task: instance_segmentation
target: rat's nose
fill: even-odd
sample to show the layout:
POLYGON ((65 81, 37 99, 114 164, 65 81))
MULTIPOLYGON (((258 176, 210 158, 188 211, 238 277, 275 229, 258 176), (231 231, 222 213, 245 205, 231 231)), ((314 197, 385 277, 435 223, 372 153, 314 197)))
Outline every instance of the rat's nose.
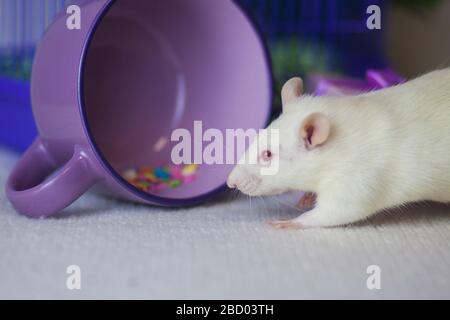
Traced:
POLYGON ((237 188, 236 177, 236 167, 230 174, 228 177, 227 182, 228 187, 232 189, 237 188))
POLYGON ((232 189, 236 188, 237 186, 235 182, 231 181, 231 180, 229 177, 227 180, 227 186, 232 189))

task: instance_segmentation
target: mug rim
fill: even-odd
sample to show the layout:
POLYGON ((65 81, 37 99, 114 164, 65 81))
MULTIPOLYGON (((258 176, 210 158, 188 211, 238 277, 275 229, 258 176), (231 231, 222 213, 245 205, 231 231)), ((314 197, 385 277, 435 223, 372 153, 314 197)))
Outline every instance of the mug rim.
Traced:
MULTIPOLYGON (((200 195, 187 198, 171 198, 159 196, 155 194, 144 192, 133 186, 122 177, 111 165, 93 138, 93 134, 89 125, 87 114, 85 110, 84 79, 86 59, 87 54, 89 51, 95 34, 103 19, 108 13, 117 0, 105 0, 107 1, 95 18, 88 31, 83 44, 79 67, 77 82, 78 107, 81 115, 84 132, 96 158, 103 168, 123 190, 125 190, 141 200, 148 203, 155 203, 161 205, 174 207, 195 205, 205 201, 218 194, 226 190, 227 186, 225 181, 221 186, 200 195)), ((270 103, 267 107, 267 117, 265 121, 265 126, 269 123, 271 116, 271 110, 274 97, 274 77, 272 59, 268 45, 261 29, 254 19, 238 0, 230 0, 243 14, 245 19, 250 23, 251 27, 256 34, 262 47, 269 80, 269 99, 270 103)))

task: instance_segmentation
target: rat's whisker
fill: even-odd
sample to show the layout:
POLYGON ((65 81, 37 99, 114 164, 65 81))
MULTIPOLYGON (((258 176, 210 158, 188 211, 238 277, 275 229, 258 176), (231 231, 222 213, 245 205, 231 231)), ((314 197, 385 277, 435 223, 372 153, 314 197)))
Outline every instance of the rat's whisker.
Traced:
POLYGON ((227 189, 227 194, 225 198, 226 201, 232 201, 233 199, 234 194, 234 190, 230 190, 232 189, 228 190, 227 189))
POLYGON ((269 212, 270 214, 271 208, 268 203, 267 203, 265 198, 263 196, 259 196, 260 200, 261 199, 264 206, 268 214, 269 212))

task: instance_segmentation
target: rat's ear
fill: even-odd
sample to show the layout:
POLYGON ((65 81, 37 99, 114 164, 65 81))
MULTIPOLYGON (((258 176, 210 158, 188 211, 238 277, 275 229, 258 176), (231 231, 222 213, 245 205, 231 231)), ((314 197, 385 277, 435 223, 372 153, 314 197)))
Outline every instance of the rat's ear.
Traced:
POLYGON ((297 78, 293 78, 286 82, 282 89, 281 96, 282 96, 282 100, 283 110, 287 104, 300 97, 303 93, 303 81, 301 78, 295 77, 297 78))
POLYGON ((306 118, 303 122, 300 129, 300 136, 302 140, 305 144, 307 150, 311 150, 319 146, 324 144, 327 140, 330 134, 331 128, 331 124, 329 119, 324 115, 320 113, 313 113, 306 118))

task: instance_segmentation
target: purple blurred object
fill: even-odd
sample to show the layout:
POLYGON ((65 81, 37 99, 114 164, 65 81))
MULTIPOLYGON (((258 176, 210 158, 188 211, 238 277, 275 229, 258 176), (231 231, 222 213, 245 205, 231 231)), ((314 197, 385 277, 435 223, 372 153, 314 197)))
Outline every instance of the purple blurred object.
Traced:
POLYGON ((231 0, 175 0, 159 1, 137 0, 88 0, 80 2, 83 14, 81 30, 69 30, 66 25, 66 15, 60 15, 45 34, 38 48, 32 72, 31 93, 32 106, 39 136, 15 167, 7 182, 6 189, 7 197, 19 212, 32 217, 46 217, 59 212, 96 184, 109 193, 125 199, 144 203, 168 206, 180 206, 198 204, 225 188, 225 181, 233 166, 219 165, 200 165, 196 180, 186 187, 165 190, 159 194, 145 193, 132 186, 120 175, 125 169, 163 162, 171 163, 171 134, 176 127, 192 130, 194 120, 202 120, 203 128, 230 129, 262 128, 266 124, 270 114, 272 97, 272 77, 269 57, 261 36, 242 9, 231 0))
POLYGON ((383 70, 368 70, 366 73, 366 80, 328 76, 322 75, 313 75, 308 78, 308 86, 313 89, 314 95, 322 96, 323 95, 335 96, 346 95, 353 95, 361 93, 385 88, 399 84, 406 81, 398 75, 391 69, 385 69, 383 70))
POLYGON ((16 150, 22 151, 32 144, 37 135, 37 130, 33 118, 32 111, 30 105, 30 87, 28 83, 20 81, 3 78, 0 77, 0 143, 16 150))

